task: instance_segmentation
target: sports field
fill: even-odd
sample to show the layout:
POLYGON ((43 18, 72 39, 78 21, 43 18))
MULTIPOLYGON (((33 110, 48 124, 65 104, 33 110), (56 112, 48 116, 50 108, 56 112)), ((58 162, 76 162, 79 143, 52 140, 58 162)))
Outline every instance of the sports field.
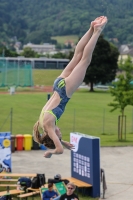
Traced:
POLYGON ((49 86, 53 84, 53 80, 55 80, 55 78, 59 76, 62 71, 63 70, 37 70, 39 69, 35 70, 37 69, 33 70, 33 75, 34 85, 40 85, 49 86))
POLYGON ((70 41, 76 44, 78 42, 79 38, 77 35, 70 35, 66 36, 55 36, 54 38, 54 36, 50 38, 53 39, 58 40, 56 41, 60 44, 64 44, 69 41, 70 41))
MULTIPOLYGON (((107 104, 112 101, 112 98, 108 92, 98 92, 90 93, 87 89, 83 89, 77 91, 67 105, 66 110, 58 124, 61 129, 63 135, 63 139, 69 140, 69 133, 73 131, 79 132, 99 137, 101 138, 101 146, 118 146, 133 145, 133 123, 132 118, 133 108, 129 106, 126 108, 125 113, 127 117, 127 130, 126 141, 118 142, 117 129, 119 111, 116 111, 110 114, 110 108, 107 104)), ((34 124, 38 118, 41 110, 43 106, 47 100, 47 93, 35 93, 29 92, 31 93, 17 93, 14 95, 4 94, 0 94, 0 131, 10 131, 10 117, 8 117, 11 108, 13 108, 12 131, 13 134, 32 134, 32 128, 34 124)))

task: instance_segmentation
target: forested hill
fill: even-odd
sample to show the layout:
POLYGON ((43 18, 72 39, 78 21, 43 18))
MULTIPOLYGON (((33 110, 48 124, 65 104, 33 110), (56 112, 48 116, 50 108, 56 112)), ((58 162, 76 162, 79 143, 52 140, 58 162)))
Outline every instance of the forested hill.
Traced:
POLYGON ((75 34, 80 36, 88 29, 90 22, 98 16, 103 15, 107 15, 109 20, 108 24, 104 32, 104 36, 108 39, 113 38, 117 38, 120 44, 129 43, 133 42, 133 0, 76 0, 6 0, 0 0, 0 41, 9 41, 16 36, 18 40, 24 43, 31 41, 35 43, 48 42, 50 41, 50 36, 75 34))

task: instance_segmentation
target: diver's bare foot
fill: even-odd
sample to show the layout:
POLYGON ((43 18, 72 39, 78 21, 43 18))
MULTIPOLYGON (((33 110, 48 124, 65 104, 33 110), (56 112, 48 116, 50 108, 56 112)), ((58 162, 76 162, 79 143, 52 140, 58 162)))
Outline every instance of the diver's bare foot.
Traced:
POLYGON ((105 16, 99 16, 101 17, 97 17, 94 21, 91 22, 91 28, 94 28, 94 25, 99 24, 101 23, 104 17, 105 16))
POLYGON ((102 31, 104 28, 108 20, 107 21, 107 17, 104 17, 101 22, 102 23, 98 23, 94 25, 94 32, 98 32, 96 31, 101 32, 102 32, 102 31))

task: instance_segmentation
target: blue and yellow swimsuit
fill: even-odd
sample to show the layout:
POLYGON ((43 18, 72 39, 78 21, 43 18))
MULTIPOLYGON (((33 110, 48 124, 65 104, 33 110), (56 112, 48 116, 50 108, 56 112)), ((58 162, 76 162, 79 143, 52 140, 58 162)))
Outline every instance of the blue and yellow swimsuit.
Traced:
POLYGON ((60 102, 58 106, 51 110, 43 111, 42 111, 41 115, 47 112, 51 114, 55 117, 56 123, 56 125, 58 121, 63 113, 65 109, 65 107, 70 98, 67 97, 66 92, 66 86, 65 79, 60 77, 58 78, 54 81, 53 87, 53 91, 55 91, 59 94, 60 98, 60 102))

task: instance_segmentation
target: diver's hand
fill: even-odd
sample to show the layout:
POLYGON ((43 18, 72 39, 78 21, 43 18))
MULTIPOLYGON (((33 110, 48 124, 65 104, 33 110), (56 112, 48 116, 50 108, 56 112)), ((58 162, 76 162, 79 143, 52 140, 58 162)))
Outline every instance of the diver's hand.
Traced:
POLYGON ((50 151, 45 151, 44 156, 46 158, 51 158, 52 154, 50 151))
POLYGON ((70 150, 75 148, 76 147, 72 144, 66 141, 62 141, 64 140, 60 141, 62 142, 62 145, 66 148, 70 150))

